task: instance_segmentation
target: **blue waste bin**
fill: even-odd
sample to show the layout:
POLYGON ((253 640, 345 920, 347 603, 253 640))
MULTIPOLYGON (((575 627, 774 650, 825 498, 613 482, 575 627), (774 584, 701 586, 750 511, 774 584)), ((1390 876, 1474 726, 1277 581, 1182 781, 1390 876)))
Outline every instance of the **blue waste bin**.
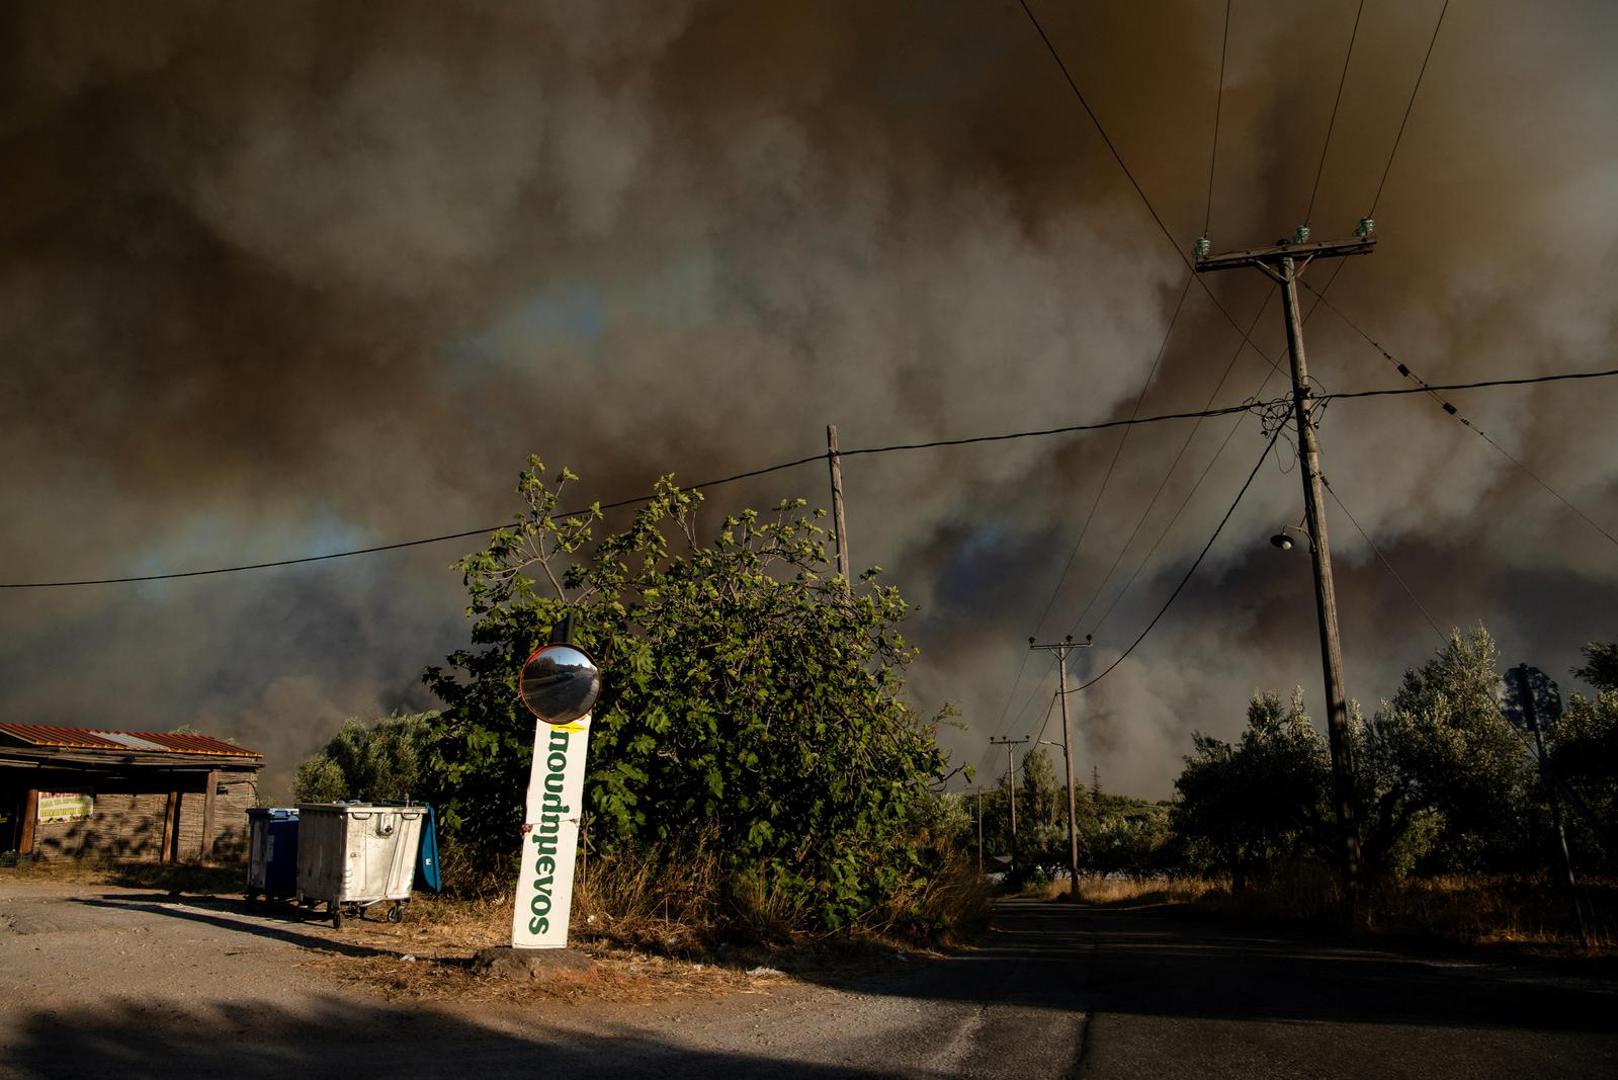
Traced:
POLYGON ((299 815, 297 808, 258 807, 248 810, 249 824, 249 853, 246 895, 249 900, 259 897, 289 897, 296 893, 297 858, 299 815))

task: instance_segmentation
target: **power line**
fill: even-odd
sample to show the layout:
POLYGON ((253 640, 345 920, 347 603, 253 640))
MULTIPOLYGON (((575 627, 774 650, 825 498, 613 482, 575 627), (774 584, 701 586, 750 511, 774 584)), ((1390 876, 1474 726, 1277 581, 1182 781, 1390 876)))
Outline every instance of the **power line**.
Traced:
POLYGON ((1054 672, 1047 672, 1030 692, 1014 715, 1011 723, 1006 730, 1014 729, 1018 727, 1022 718, 1027 712, 1029 708, 1037 699, 1041 690, 1049 683, 1054 672))
MULTIPOLYGON (((1026 0, 1019 0, 1020 6, 1053 59, 1073 95, 1093 124, 1098 134, 1179 260, 1192 274, 1198 285, 1226 320, 1249 344, 1253 344, 1244 330, 1207 283, 1195 271, 1195 265, 1160 215, 1107 133, 1098 116, 1088 102, 1056 47, 1026 0)), ((1273 366, 1267 355, 1255 345, 1255 349, 1273 366)))
POLYGON ((1076 688, 1075 692, 1085 690, 1099 682, 1120 665, 1151 632, 1190 580, 1232 516, 1265 462, 1284 428, 1279 424, 1266 444, 1263 452, 1214 531, 1185 574, 1156 614, 1126 650, 1106 668, 1094 677, 1076 688))
MULTIPOLYGON (((1116 446, 1073 545, 1035 627, 1036 634, 1043 630, 1044 624, 1057 600, 1090 528, 1132 429, 1126 427, 1116 446)), ((1191 276, 1188 276, 1174 309, 1165 334, 1130 414, 1131 420, 1137 416, 1165 354, 1191 285, 1191 276)))
POLYGON ((1447 639, 1427 609, 1342 501, 1328 479, 1322 474, 1321 479, 1328 493, 1343 513, 1353 525, 1384 567, 1397 583, 1441 641, 1447 639))
MULTIPOLYGON (((1230 23, 1231 0, 1227 0, 1223 25, 1220 58, 1220 65, 1216 93, 1216 107, 1211 140, 1210 161, 1203 233, 1205 237, 1211 221, 1211 210, 1213 198, 1219 134, 1226 61, 1228 53, 1228 35, 1230 23)), ((1056 590, 1052 594, 1041 617, 1038 625, 1042 627, 1055 601, 1077 555, 1090 523, 1090 518, 1087 517, 1085 524, 1069 556, 1056 590)), ((1136 529, 1120 550, 1111 567, 1091 595, 1074 627, 1076 629, 1078 624, 1088 612, 1116 568, 1129 544, 1139 530, 1141 523, 1137 523, 1136 529)), ((1105 491, 1124 444, 1128 437, 1127 429, 1125 435, 1121 438, 1090 511, 1092 518, 1102 495, 1105 491)), ((1250 334, 1257 321, 1256 315, 1254 321, 1243 335, 1243 342, 1237 348, 1221 379, 1205 405, 1211 406, 1213 400, 1224 383, 1247 341, 1250 334)), ((1178 318, 1180 309, 1189 290, 1191 280, 1197 276, 1194 269, 1188 277, 1175 311, 1174 319, 1178 318)), ((1169 471, 1171 473, 1200 427, 1200 420, 1187 438, 1169 471)), ((1168 345, 1167 335, 1152 368, 1154 373, 1168 345)), ((1138 411, 1151 381, 1150 375, 1134 407, 1138 411)), ((1170 334, 1172 334, 1174 320, 1170 320, 1170 334)), ((1269 302, 1267 294, 1265 304, 1269 302)), ((1154 495, 1153 504, 1157 500, 1154 495)), ((1159 493, 1163 490, 1160 485, 1159 493)))
MULTIPOLYGON (((1069 632, 1076 633, 1096 601, 1104 591, 1129 547, 1133 543, 1201 427, 1200 420, 1187 435, 1129 535, 1120 548, 1112 564, 1084 605, 1069 632)), ((1225 384, 1244 350, 1248 347, 1249 339, 1245 334, 1237 345, 1220 378, 1206 399, 1210 406, 1225 384)), ((1248 328, 1249 332, 1256 326, 1273 295, 1273 289, 1268 292, 1248 328)))
POLYGON ((1127 165, 1085 97, 1054 44, 1026 0, 1019 0, 1020 6, 1048 50, 1073 94, 1092 122, 1098 134, 1145 206, 1148 212, 1183 262, 1194 272, 1194 267, 1179 249, 1180 245, 1162 219, 1127 165))
POLYGON ((1215 175, 1224 83, 1231 9, 1231 0, 1227 0, 1225 12, 1220 59, 1219 81, 1216 97, 1216 108, 1213 129, 1203 235, 1206 236, 1211 225, 1211 211, 1213 199, 1215 175))
MULTIPOLYGON (((1114 596, 1095 624, 1095 631, 1099 632, 1119 603, 1128 592, 1174 527, 1222 455, 1241 425, 1238 420, 1227 432, 1222 442, 1175 511, 1122 587, 1114 596)), ((1264 383, 1268 381, 1271 373, 1266 373, 1264 383)))
POLYGON ((1463 414, 1436 391, 1441 388, 1430 385, 1406 364, 1399 360, 1344 313, 1321 294, 1318 298, 1335 314, 1403 375, 1416 383, 1450 416, 1477 435, 1570 511, 1613 544, 1618 547, 1618 538, 1597 522, 1553 487, 1536 472, 1463 414))
POLYGON ((1303 220, 1305 225, 1309 223, 1316 200, 1333 133, 1348 72, 1364 6, 1364 0, 1360 0, 1357 10, 1332 110, 1317 172, 1311 192, 1310 201, 1303 220))
POLYGON ((1374 214, 1412 111, 1439 34, 1450 0, 1444 0, 1439 16, 1436 22, 1395 140, 1369 210, 1366 216, 1371 218, 1374 214))
MULTIPOLYGON (((43 588, 132 583, 205 576, 294 565, 389 551, 493 533, 514 523, 508 522, 499 525, 336 552, 221 567, 111 578, 32 582, 0 583, 0 589, 43 588)), ((1077 425, 914 443, 894 444, 840 451, 843 457, 972 445, 1188 419, 1199 419, 1256 411, 1285 402, 1280 399, 1272 401, 1249 401, 1220 408, 1162 414, 1077 425)), ((1529 385, 1571 380, 1585 380, 1618 376, 1618 368, 1427 386, 1327 393, 1313 399, 1322 404, 1333 400, 1395 396, 1446 391, 1529 385)), ((825 451, 812 455, 686 486, 688 490, 702 490, 825 460, 825 451)), ((554 517, 572 516, 590 511, 616 509, 647 502, 654 496, 647 495, 556 513, 554 517)))
MULTIPOLYGON (((1115 595, 1095 625, 1097 631, 1132 586, 1145 566, 1184 511, 1224 451, 1240 423, 1232 427, 1146 555, 1131 574, 1121 590, 1115 595)), ((1076 633, 1085 616, 1102 593, 1164 491, 1201 425, 1199 421, 1182 445, 1101 584, 1075 622, 1072 632, 1076 633)), ((1278 374, 1285 376, 1276 361, 1263 353, 1251 340, 1250 333, 1257 324, 1274 293, 1272 289, 1255 315, 1208 401, 1210 406, 1227 379, 1243 348, 1250 346, 1270 367, 1251 397, 1255 401, 1262 395, 1271 375, 1278 374)), ((1317 300, 1303 316, 1306 325, 1346 263, 1337 261, 1317 300)))
MULTIPOLYGON (((0 589, 48 588, 133 583, 204 576, 281 567, 395 550, 484 535, 509 527, 512 521, 498 525, 355 549, 253 563, 203 569, 95 579, 0 583, 0 589)), ((839 454, 845 457, 929 449, 1092 431, 1201 417, 1203 412, 1170 413, 1046 429, 843 450, 839 454)), ((825 460, 828 453, 823 452, 686 486, 692 490, 708 489, 825 460)), ((566 517, 597 510, 619 509, 649 501, 653 496, 647 495, 556 513, 552 517, 566 517)), ((1205 415, 1226 415, 1255 408, 1253 402, 1208 411, 1205 415)))
POLYGON ((1024 650, 1022 659, 1010 689, 1007 694, 1000 716, 996 723, 993 734, 997 736, 1004 733, 1007 716, 1009 715, 1011 702, 1015 699, 1015 695, 1028 664, 1029 652, 1024 650))
POLYGON ((1578 372, 1569 372, 1521 378, 1503 378, 1462 383, 1436 384, 1413 387, 1392 388, 1324 393, 1314 397, 1315 402, 1430 393, 1435 392, 1531 385, 1564 381, 1597 379, 1618 376, 1618 368, 1578 372))
POLYGON ((1045 733, 1048 727, 1049 721, 1060 693, 1052 695, 1051 701, 1042 720, 1041 725, 1037 733, 1031 741, 1031 748, 1037 748, 1045 733))
MULTIPOLYGON (((367 547, 253 563, 203 569, 109 578, 15 583, 0 583, 0 589, 48 588, 132 583, 206 576, 288 566, 390 551, 491 534, 514 524, 507 522, 499 525, 367 547)), ((691 486, 695 488, 714 487, 795 467, 825 459, 825 452, 815 455, 744 472, 691 486)), ((594 510, 602 511, 636 505, 650 500, 654 496, 646 495, 556 514, 552 517, 568 517, 594 510)))

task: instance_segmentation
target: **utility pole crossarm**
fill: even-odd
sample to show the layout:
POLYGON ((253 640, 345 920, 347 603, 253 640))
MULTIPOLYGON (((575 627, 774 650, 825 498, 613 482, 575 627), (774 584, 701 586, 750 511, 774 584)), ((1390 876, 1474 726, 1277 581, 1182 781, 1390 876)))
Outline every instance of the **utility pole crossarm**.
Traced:
POLYGON ((1195 268, 1198 273, 1253 267, 1267 268, 1280 263, 1282 259, 1289 257, 1298 262, 1307 262, 1317 258, 1331 258, 1367 254, 1373 251, 1376 241, 1374 237, 1355 238, 1336 241, 1314 241, 1299 243, 1282 243, 1271 247, 1241 250, 1196 258, 1195 268))

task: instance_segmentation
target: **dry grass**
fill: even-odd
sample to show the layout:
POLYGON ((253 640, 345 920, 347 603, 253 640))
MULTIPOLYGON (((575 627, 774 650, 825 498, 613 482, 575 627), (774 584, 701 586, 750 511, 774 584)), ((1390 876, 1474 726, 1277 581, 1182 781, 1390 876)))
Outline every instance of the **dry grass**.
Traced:
MULTIPOLYGON (((1445 876, 1433 878, 1414 878, 1370 888, 1365 899, 1372 934, 1470 946, 1504 946, 1535 954, 1618 957, 1618 881, 1581 882, 1580 893, 1590 945, 1580 947, 1567 896, 1541 882, 1503 876, 1445 876)), ((1333 876, 1324 870, 1293 875, 1233 895, 1226 886, 1210 888, 1195 902, 1201 910, 1338 928, 1342 921, 1340 894, 1333 876)))
MULTIPOLYGON (((1447 876, 1408 880, 1370 889, 1367 898, 1371 933, 1381 936, 1468 946, 1500 946, 1535 955, 1581 955, 1618 960, 1618 880, 1583 881, 1579 889, 1590 946, 1580 947, 1566 895, 1542 883, 1503 876, 1447 876)), ((1184 904, 1204 912, 1242 919, 1257 919, 1335 929, 1342 928, 1342 907, 1335 877, 1326 867, 1301 870, 1234 894, 1226 883, 1200 878, 1119 879, 1086 877, 1080 881, 1080 897, 1085 902, 1104 905, 1184 904)), ((1063 880, 1027 890, 1020 895, 1053 900, 1070 894, 1069 883, 1063 880)))
MULTIPOLYGON (((1171 877, 1140 879, 1083 877, 1080 881, 1079 897, 1084 902, 1102 905, 1182 904, 1195 902, 1217 887, 1216 883, 1200 878, 1177 878, 1171 877)), ((1071 883, 1065 879, 1028 887, 1017 895, 1029 898, 1053 900, 1071 895, 1071 883)))
POLYGON ((1215 887, 1214 883, 1202 878, 1166 878, 1141 880, 1081 878, 1079 895, 1081 899, 1088 902, 1107 905, 1175 903, 1190 903, 1199 900, 1215 887))
POLYGON ((0 879, 78 884, 111 885, 171 892, 210 894, 241 893, 245 882, 245 868, 240 864, 207 865, 198 863, 163 864, 143 861, 93 861, 81 860, 31 861, 0 869, 0 879))

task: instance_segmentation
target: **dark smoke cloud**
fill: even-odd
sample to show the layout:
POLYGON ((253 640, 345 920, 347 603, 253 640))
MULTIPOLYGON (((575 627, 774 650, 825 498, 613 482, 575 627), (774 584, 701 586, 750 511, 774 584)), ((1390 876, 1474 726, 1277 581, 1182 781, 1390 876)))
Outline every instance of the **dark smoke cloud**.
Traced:
MULTIPOLYGON (((1184 274, 1014 4, 445 4, 224 6, 14 3, 0 19, 0 403, 10 511, 0 518, 0 561, 8 580, 124 574, 331 549, 498 521, 510 510, 509 480, 528 450, 584 473, 590 496, 630 495, 670 468, 689 481, 812 451, 832 421, 848 446, 1097 420, 1129 409, 1149 369, 1184 274)), ((1454 6, 1378 211, 1382 249, 1343 272, 1332 298, 1430 379, 1588 367, 1611 358, 1618 237, 1613 10, 1575 4, 1454 6)), ((282 571, 115 588, 7 593, 0 602, 0 677, 14 718, 148 727, 190 722, 268 751, 277 781, 346 714, 426 704, 415 673, 464 638, 453 545, 282 571)), ((972 761, 1000 717, 1027 635, 1065 633, 1101 580, 1189 428, 1178 424, 1134 433, 1048 620, 1035 626, 1119 435, 849 460, 847 482, 854 561, 883 564, 918 604, 918 701, 958 703, 970 731, 947 736, 972 761)), ((1509 650, 1560 672, 1585 638, 1612 635, 1613 549, 1429 401, 1335 405, 1322 438, 1336 488, 1444 627, 1487 621, 1509 650)), ((1192 728, 1230 733, 1253 687, 1319 684, 1306 563, 1262 543, 1299 510, 1298 478, 1269 465, 1183 598, 1141 649, 1081 703, 1082 769, 1096 763, 1108 787, 1165 795, 1192 728)), ((1040 6, 1052 35, 1170 229, 1187 245, 1202 229, 1222 4, 1040 6)), ((1216 247, 1264 242, 1290 231, 1307 208, 1354 4, 1235 5, 1212 215, 1216 247)), ((1368 3, 1312 220, 1318 236, 1346 232, 1370 204, 1439 5, 1368 3)), ((1463 411, 1578 503, 1607 521, 1618 448, 1606 386, 1465 395, 1463 411)), ((1369 706, 1436 640, 1345 519, 1334 517, 1351 690, 1369 706)), ((1262 447, 1246 421, 1079 667, 1097 671, 1140 631, 1218 518, 1262 447)), ((1144 409, 1200 407, 1232 355, 1237 337, 1195 288, 1144 409)), ((1324 309, 1310 320, 1311 359, 1328 388, 1395 382, 1388 366, 1324 309)), ((1205 423, 1122 566, 1130 571, 1225 437, 1226 419, 1205 423)), ((811 468, 713 493, 721 507, 822 491, 823 475, 811 468)), ((1241 320, 1266 298, 1262 279, 1229 276, 1211 284, 1241 320)), ((1217 404, 1255 394, 1269 367, 1250 351, 1237 360, 1217 404)), ((1278 314, 1271 303, 1255 340, 1279 356, 1278 314)), ((1039 656, 1012 702, 1013 713, 1046 672, 1039 656)))

